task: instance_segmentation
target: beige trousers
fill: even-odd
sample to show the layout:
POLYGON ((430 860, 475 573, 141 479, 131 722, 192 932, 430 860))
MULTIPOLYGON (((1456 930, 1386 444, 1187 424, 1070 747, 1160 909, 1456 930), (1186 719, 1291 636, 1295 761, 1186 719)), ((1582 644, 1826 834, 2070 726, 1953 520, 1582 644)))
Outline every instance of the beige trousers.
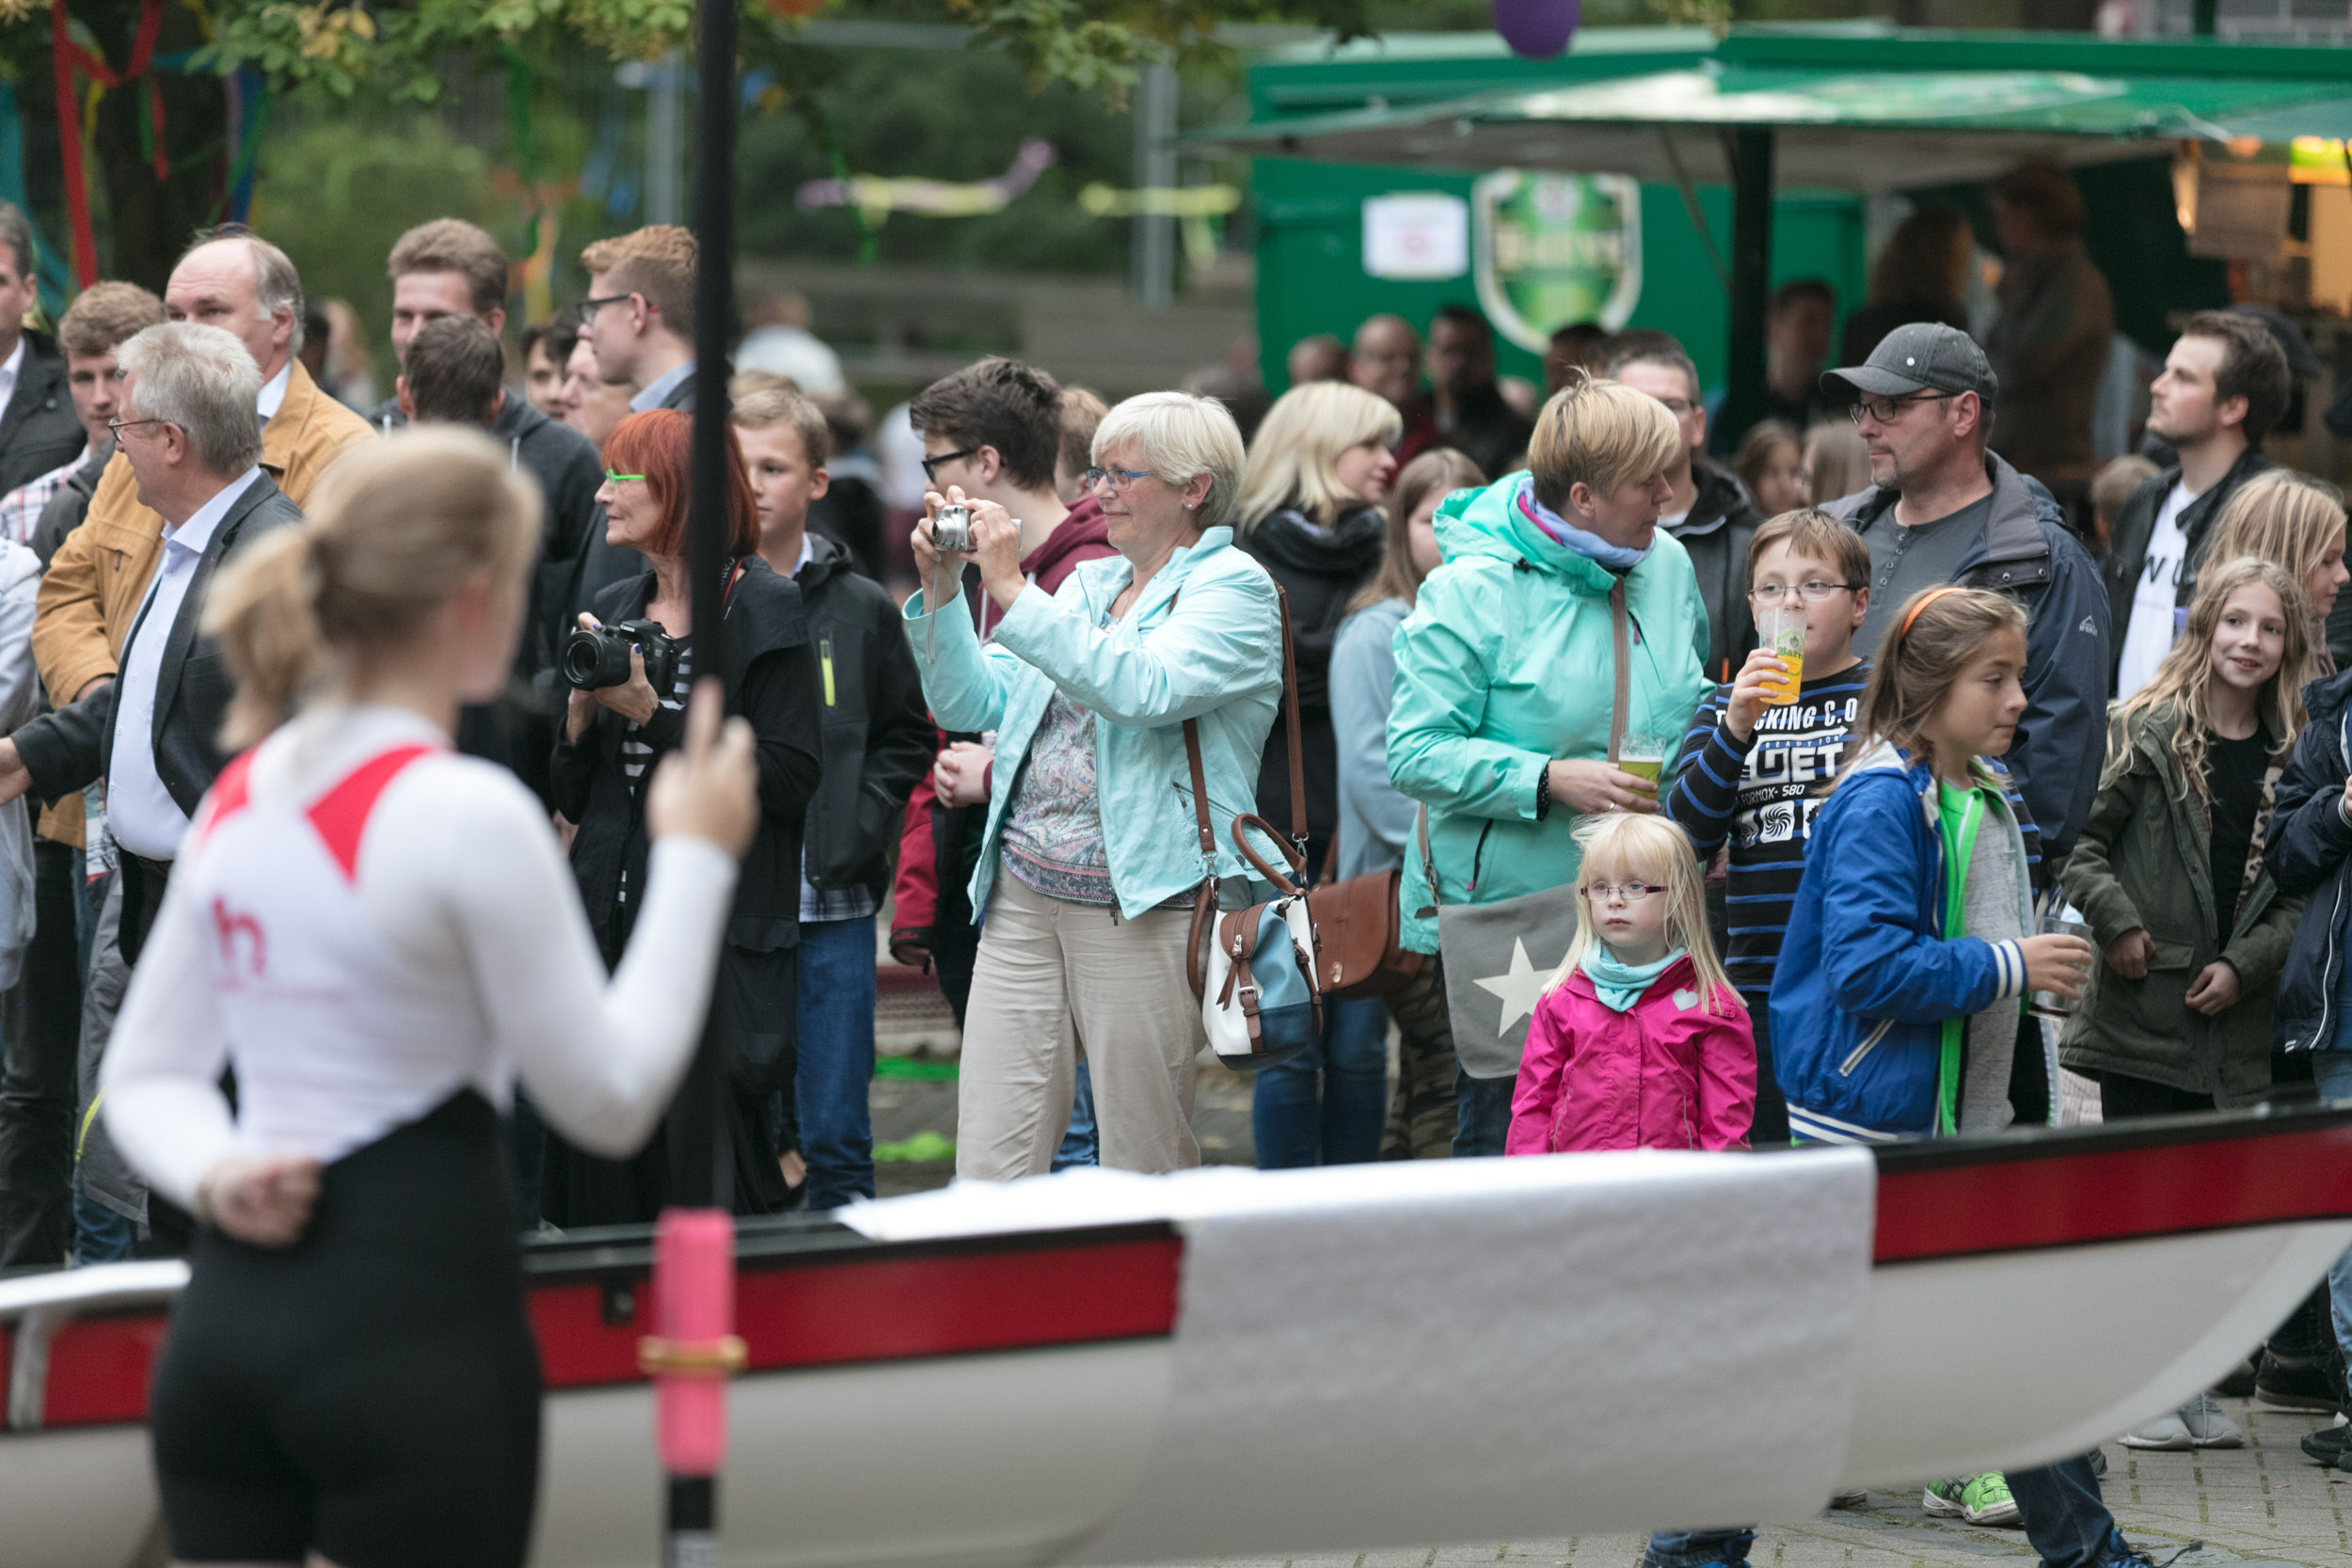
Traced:
POLYGON ((999 867, 977 951, 959 1065, 958 1177, 999 1180, 1045 1173, 1068 1126, 1081 1039, 1089 1067, 1103 1166, 1152 1173, 1197 1166, 1200 1154, 1190 1125, 1195 1087, 1195 1054, 1205 1037, 1185 971, 1191 911, 1157 909, 1129 922, 1106 909, 1055 900, 999 867))

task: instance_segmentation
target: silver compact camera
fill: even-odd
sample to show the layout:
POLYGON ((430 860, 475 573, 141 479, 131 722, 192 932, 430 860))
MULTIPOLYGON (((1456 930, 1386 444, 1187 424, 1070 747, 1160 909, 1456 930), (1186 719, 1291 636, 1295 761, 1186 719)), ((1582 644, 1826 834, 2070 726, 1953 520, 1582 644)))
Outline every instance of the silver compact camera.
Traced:
POLYGON ((941 505, 934 515, 931 525, 931 539, 935 549, 945 553, 970 553, 974 542, 970 509, 964 505, 949 503, 941 505))

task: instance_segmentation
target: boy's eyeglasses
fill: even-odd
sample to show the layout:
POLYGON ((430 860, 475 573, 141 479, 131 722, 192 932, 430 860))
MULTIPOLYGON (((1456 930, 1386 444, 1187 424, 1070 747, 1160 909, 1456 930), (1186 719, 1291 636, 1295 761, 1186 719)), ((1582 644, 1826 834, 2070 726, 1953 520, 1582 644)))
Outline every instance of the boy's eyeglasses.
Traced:
POLYGON ((925 457, 919 460, 928 481, 934 484, 938 483, 937 469, 940 465, 971 458, 977 455, 980 449, 966 449, 925 457))
POLYGON ((1587 885, 1584 891, 1588 899, 1595 904, 1616 902, 1621 899, 1628 904, 1640 902, 1667 891, 1663 886, 1638 882, 1620 884, 1596 882, 1587 885))
POLYGON ((608 468, 605 472, 605 481, 607 484, 615 486, 626 483, 642 482, 645 477, 642 474, 628 474, 619 473, 608 468))
POLYGON ((1753 601, 1765 606, 1779 605, 1792 591, 1807 602, 1821 602, 1838 591, 1856 592, 1864 585, 1816 579, 1811 579, 1794 587, 1774 583, 1761 585, 1751 589, 1749 595, 1753 601))

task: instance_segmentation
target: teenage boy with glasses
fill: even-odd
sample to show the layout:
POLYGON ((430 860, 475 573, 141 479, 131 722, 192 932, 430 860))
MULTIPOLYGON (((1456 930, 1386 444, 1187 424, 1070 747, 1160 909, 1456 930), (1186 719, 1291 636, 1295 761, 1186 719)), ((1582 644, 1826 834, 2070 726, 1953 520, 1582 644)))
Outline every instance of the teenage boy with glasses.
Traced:
MULTIPOLYGON (((2109 603, 2096 566, 2065 525, 2051 495, 1987 449, 2000 386, 1982 352, 1966 334, 1940 323, 1899 326, 1880 342, 1865 365, 1825 372, 1823 388, 1851 404, 1867 449, 1873 485, 1853 496, 1824 502, 1824 509, 1851 525, 1868 546, 1870 605, 1852 643, 1857 655, 1870 657, 1895 610, 1922 589, 1956 583, 2012 594, 2027 611, 2026 713, 2007 762, 2046 846, 2045 866, 2063 858, 2087 816, 2105 753, 2109 635, 2109 603)), ((2039 1105, 2019 1104, 2020 1119, 2033 1119, 2039 1105)))

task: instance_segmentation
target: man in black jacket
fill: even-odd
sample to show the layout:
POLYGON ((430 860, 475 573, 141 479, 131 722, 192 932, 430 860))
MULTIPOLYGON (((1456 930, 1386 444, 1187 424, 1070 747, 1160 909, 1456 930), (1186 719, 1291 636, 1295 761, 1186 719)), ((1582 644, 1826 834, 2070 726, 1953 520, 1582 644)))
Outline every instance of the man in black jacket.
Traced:
POLYGON ((1684 447, 1683 460, 1666 475, 1674 490, 1659 522, 1682 544, 1691 560, 1708 616, 1709 637, 1705 671, 1710 680, 1729 682, 1757 640, 1747 593, 1749 545, 1761 519, 1737 480, 1704 458, 1708 420, 1695 365, 1674 339, 1663 333, 1646 334, 1613 358, 1607 375, 1661 402, 1676 418, 1684 447))
MULTIPOLYGON (((216 738, 234 688, 215 641, 198 630, 204 598, 224 560, 270 530, 300 521, 300 512, 261 467, 260 371, 243 342, 221 328, 169 322, 142 330, 117 350, 125 379, 118 438, 136 482, 139 499, 165 520, 164 554, 148 598, 122 651, 119 677, 84 701, 33 720, 0 744, 0 801, 32 792, 48 800, 103 778, 107 784, 107 832, 119 849, 118 872, 101 918, 89 985, 96 1006, 86 1006, 81 1060, 86 1101, 122 987, 154 921, 189 820, 225 761, 216 738)), ((186 1217, 147 1196, 92 1125, 83 1147, 83 1186, 124 1217, 142 1224, 148 1251, 180 1251, 188 1240, 186 1217)))
POLYGON ((1492 329, 1484 315, 1467 305, 1451 304, 1438 308, 1430 325, 1426 354, 1438 444, 1463 451, 1487 474, 1499 476, 1519 465, 1532 436, 1534 423, 1506 402, 1499 386, 1492 329))
POLYGON ((21 212, 0 200, 0 496, 73 459, 87 442, 65 386, 65 358, 53 339, 24 325, 40 296, 39 280, 34 275, 33 231, 21 212))
POLYGON ((805 825, 801 900, 798 1060, 794 1070, 794 1101, 811 1210, 829 1209, 874 1192, 867 1099, 873 1069, 877 951, 874 923, 907 799, 931 759, 932 730, 898 607, 879 584, 856 572, 846 550, 806 529, 808 507, 828 486, 826 418, 812 401, 791 390, 770 390, 739 401, 732 415, 758 512, 761 555, 776 572, 796 581, 818 648, 823 702, 821 774, 805 825))
POLYGON ((2133 493, 2121 511, 2103 569, 2113 633, 2109 676, 2114 696, 2126 698, 2152 677, 2183 623, 2178 612, 2189 604, 2204 549, 2223 507, 2247 481, 2273 466, 2260 453, 2261 441, 2286 408, 2293 388, 2287 360, 2274 334, 2256 317, 2205 310, 2190 318, 2152 388, 2148 430, 2172 443, 2177 460, 2133 493))

